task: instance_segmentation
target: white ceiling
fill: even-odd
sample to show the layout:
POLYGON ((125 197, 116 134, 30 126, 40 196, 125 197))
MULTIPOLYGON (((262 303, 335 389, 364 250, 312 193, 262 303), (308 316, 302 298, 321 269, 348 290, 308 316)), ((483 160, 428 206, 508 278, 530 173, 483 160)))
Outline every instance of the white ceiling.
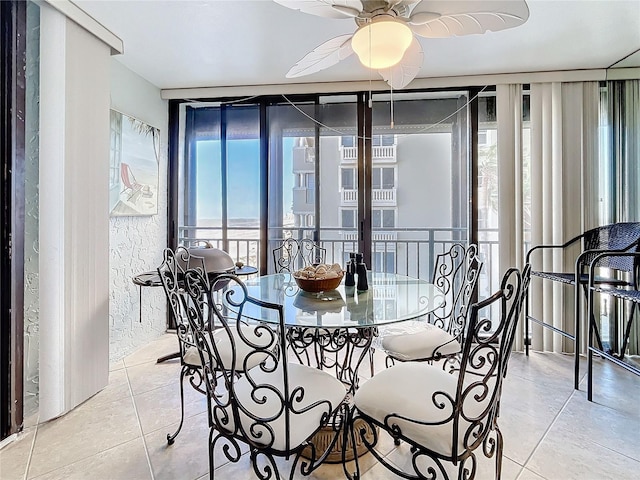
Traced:
MULTIPOLYGON (((361 66, 355 55, 321 72, 305 77, 289 80, 284 77, 291 66, 314 47, 335 36, 355 32, 356 26, 352 19, 339 20, 322 18, 291 10, 268 0, 127 0, 74 0, 77 5, 123 40, 125 53, 117 58, 121 63, 162 89, 179 88, 254 85, 379 79, 377 74, 361 66)), ((425 53, 425 62, 417 78, 484 74, 608 68, 615 64, 621 67, 640 67, 640 0, 527 0, 531 14, 526 24, 513 29, 479 35, 438 39, 419 38, 425 53)))

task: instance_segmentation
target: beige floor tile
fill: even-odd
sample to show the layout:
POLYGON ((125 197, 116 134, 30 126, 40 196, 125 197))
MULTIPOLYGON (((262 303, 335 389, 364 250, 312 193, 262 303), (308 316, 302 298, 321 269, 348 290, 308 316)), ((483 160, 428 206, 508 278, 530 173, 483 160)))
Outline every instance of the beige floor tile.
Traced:
POLYGON ((131 397, 131 393, 127 376, 127 372, 123 369, 109 372, 109 383, 106 387, 91 398, 91 405, 99 405, 131 397))
MULTIPOLYGON (((502 480, 515 479, 519 476, 523 469, 522 465, 514 461, 510 458, 506 456, 506 453, 503 453, 502 470, 502 480)), ((490 476, 486 476, 487 479, 491 478, 490 476)))
MULTIPOLYGON (((609 361, 601 359, 595 359, 594 364, 593 397, 594 402, 617 410, 632 415, 638 416, 639 409, 636 402, 629 402, 628 398, 640 398, 640 376, 628 371, 616 365, 609 361)), ((580 383, 580 389, 583 395, 586 399, 586 378, 580 383)))
POLYGON ((18 435, 16 439, 4 447, 0 451, 0 478, 3 480, 22 480, 26 472, 27 464, 33 442, 36 429, 34 427, 26 429, 18 435))
POLYGON ((516 405, 518 406, 518 411, 524 411, 533 415, 538 415, 548 418, 553 418, 574 392, 573 383, 557 377, 547 371, 545 363, 541 364, 534 360, 535 368, 530 368, 526 376, 520 376, 516 370, 509 369, 503 384, 502 401, 504 411, 516 405), (561 380, 560 385, 557 380, 561 380))
POLYGON ((520 474, 517 478, 517 480, 546 480, 541 476, 525 468, 524 468, 520 474))
MULTIPOLYGON (((173 432, 172 425, 180 420, 180 407, 179 380, 177 375, 170 384, 135 396, 134 399, 138 413, 142 430, 146 434, 162 429, 165 435, 170 431, 173 432)), ((207 405, 206 396, 194 389, 187 381, 184 386, 185 414, 185 425, 190 424, 192 417, 206 411, 207 405)))
MULTIPOLYGON (((196 479, 208 473, 209 469, 208 443, 209 433, 207 414, 203 413, 192 417, 184 425, 173 445, 167 445, 165 430, 162 429, 145 436, 147 446, 155 480, 196 479)), ((228 462, 223 453, 219 449, 216 453, 216 465, 221 466, 228 462)), ((179 424, 174 423, 169 429, 173 433, 179 424)), ((249 450, 243 446, 241 451, 245 453, 249 450)))
POLYGON ((523 465, 533 452, 543 437, 552 420, 546 423, 541 423, 541 421, 535 417, 527 414, 519 414, 511 412, 505 408, 498 422, 500 428, 503 435, 505 456, 523 465))
MULTIPOLYGON (((238 462, 230 462, 221 466, 215 465, 215 473, 216 479, 251 480, 256 480, 257 477, 251 468, 248 454, 244 454, 238 462)), ((200 478, 204 479, 208 479, 209 475, 208 474, 200 478)))
POLYGON ((541 382, 537 382, 516 376, 510 373, 504 381, 500 416, 498 423, 504 437, 504 445, 505 455, 523 465, 533 452, 547 430, 552 424, 565 404, 573 394, 573 388, 559 387, 554 388, 541 382))
POLYGON ((109 403, 95 405, 89 400, 64 416, 50 422, 40 425, 38 429, 28 476, 37 476, 81 460, 131 440, 141 435, 131 397, 109 403))
POLYGON ((110 363, 109 370, 110 372, 120 370, 125 368, 124 360, 122 359, 115 361, 110 363))
POLYGON ((640 462, 620 454, 598 444, 598 437, 590 440, 579 434, 580 424, 569 424, 560 420, 549 431, 526 465, 527 469, 548 479, 577 480, 636 480, 640 471, 640 462))
MULTIPOLYGON (((143 447, 147 446, 155 479, 208 479, 206 398, 187 384, 185 388, 186 407, 184 428, 172 446, 166 446, 166 434, 175 430, 179 416, 179 365, 176 360, 156 366, 155 359, 175 348, 175 334, 169 334, 123 361, 124 368, 111 368, 109 386, 69 414, 38 427, 28 478, 39 475, 43 478, 87 478, 91 480, 152 478, 143 447), (129 382, 134 392, 135 410, 129 387, 129 382), (144 443, 140 433, 140 427, 145 432, 144 443)), ((573 391, 573 356, 534 352, 528 357, 516 352, 512 357, 503 393, 499 423, 504 436, 503 480, 621 479, 635 479, 640 468, 640 420, 635 403, 628 399, 640 397, 640 378, 598 358, 595 373, 595 402, 587 403, 583 381, 580 391, 573 391)), ((19 441, 0 450, 0 479, 23 479, 35 427, 19 441)), ((256 479, 246 453, 237 464, 228 463, 221 451, 216 449, 216 479, 256 479)), ((363 480, 393 479, 397 478, 376 461, 370 452, 359 458, 363 480)), ((376 450, 400 465, 410 457, 406 444, 396 448, 389 436, 383 434, 376 450)), ((342 465, 323 465, 312 474, 311 480, 343 479, 342 465)), ((478 480, 493 479, 493 462, 486 465, 480 462, 478 480)), ((377 367, 384 368, 384 355, 378 351, 375 358, 377 367)), ((277 465, 287 472, 291 464, 278 458, 277 465)), ((368 365, 360 372, 366 381, 368 365)), ((303 480, 297 473, 294 479, 303 480)))
MULTIPOLYGON (((592 442, 640 462, 640 439, 638 435, 640 431, 640 413, 630 414, 593 402, 588 402, 584 396, 578 392, 571 400, 554 425, 555 428, 571 431, 580 444, 592 442)), ((631 395, 630 399, 639 397, 631 395)))
POLYGON ((178 361, 171 361, 159 364, 153 363, 140 364, 132 367, 127 367, 126 370, 133 395, 138 395, 171 384, 179 385, 179 380, 181 367, 178 361))
POLYGON ((361 479, 363 480, 401 480, 403 477, 396 475, 384 466, 381 464, 375 464, 372 468, 362 474, 361 479))
POLYGON ((151 480, 152 476, 144 449, 142 438, 138 438, 94 455, 83 460, 79 461, 37 477, 30 476, 29 479, 48 480, 151 480))
MULTIPOLYGON (((515 375, 545 385, 565 389, 573 389, 574 373, 574 356, 571 354, 561 354, 545 352, 537 352, 531 351, 528 357, 522 352, 515 352, 510 356, 508 371, 508 376, 515 375)), ((580 379, 586 372, 586 358, 582 356, 580 359, 580 379)))
MULTIPOLYGON (((145 363, 155 363, 158 358, 178 351, 178 340, 176 334, 172 332, 168 332, 152 342, 142 347, 131 354, 124 358, 124 364, 127 368, 145 363)), ((176 360, 172 360, 169 362, 176 362, 176 360)))

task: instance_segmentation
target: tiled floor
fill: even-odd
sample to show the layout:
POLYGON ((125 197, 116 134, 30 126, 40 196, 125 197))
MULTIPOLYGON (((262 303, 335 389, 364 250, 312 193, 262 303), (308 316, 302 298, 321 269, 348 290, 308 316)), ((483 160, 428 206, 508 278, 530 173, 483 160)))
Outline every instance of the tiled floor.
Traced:
MULTIPOLYGON (((28 426, 16 441, 0 450, 0 476, 1 480, 20 479, 75 479, 106 480, 167 479, 196 480, 208 478, 206 400, 192 388, 186 388, 186 420, 182 431, 172 446, 166 445, 166 434, 176 427, 179 405, 177 360, 156 365, 155 358, 176 348, 174 335, 166 335, 111 367, 110 386, 62 418, 44 424, 28 426)), ((503 480, 573 479, 588 480, 617 479, 640 479, 640 378, 604 362, 597 362, 594 403, 586 402, 583 379, 580 392, 572 389, 572 357, 553 354, 533 354, 529 357, 516 353, 512 357, 502 401, 500 424, 505 439, 505 457, 503 463, 503 480)), ((219 454, 215 478, 241 480, 254 478, 246 454, 238 464, 223 464, 219 454)), ((368 455, 361 460, 365 471, 362 480, 397 479, 368 455)), ((398 466, 406 462, 406 444, 396 448, 387 437, 378 448, 398 466)), ((317 470, 311 479, 344 479, 340 466, 326 465, 317 470)), ((480 479, 493 478, 492 466, 482 464, 480 479)))

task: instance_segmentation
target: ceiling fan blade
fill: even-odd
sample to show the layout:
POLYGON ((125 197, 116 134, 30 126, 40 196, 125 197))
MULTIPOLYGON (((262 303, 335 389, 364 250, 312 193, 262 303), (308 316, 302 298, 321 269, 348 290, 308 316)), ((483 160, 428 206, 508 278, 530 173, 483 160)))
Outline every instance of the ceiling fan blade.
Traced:
POLYGON ((336 37, 320 45, 306 55, 293 66, 286 75, 287 78, 294 78, 311 74, 322 70, 334 65, 354 53, 351 44, 352 33, 336 37))
POLYGON ((351 7, 350 7, 339 5, 332 5, 332 8, 342 13, 348 17, 355 18, 359 16, 361 12, 362 11, 351 7))
POLYGON ((394 89, 401 89, 407 86, 417 75, 423 63, 424 57, 423 51, 420 42, 414 37, 409 47, 405 53, 400 63, 392 67, 379 70, 380 76, 394 89))
POLYGON ((429 22, 437 19, 442 16, 438 13, 430 12, 419 12, 414 14, 413 14, 408 18, 407 23, 414 25, 423 25, 429 22))
POLYGON ((497 31, 519 26, 529 18, 529 10, 525 0, 491 0, 480 2, 469 0, 452 1, 442 0, 424 0, 413 8, 408 20, 410 28, 418 35, 429 38, 440 38, 484 33, 488 31, 497 31), (430 15, 435 17, 429 20, 430 15))
POLYGON ((273 1, 285 7, 305 13, 317 16, 328 18, 341 19, 352 18, 356 16, 362 11, 363 7, 360 0, 275 0, 273 1))

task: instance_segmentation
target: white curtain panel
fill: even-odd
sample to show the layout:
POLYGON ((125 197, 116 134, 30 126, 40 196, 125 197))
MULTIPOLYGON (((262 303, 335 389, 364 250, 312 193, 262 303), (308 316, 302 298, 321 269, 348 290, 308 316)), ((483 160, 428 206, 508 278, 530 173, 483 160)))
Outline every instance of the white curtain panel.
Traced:
MULTIPOLYGON (((542 244, 560 244, 596 225, 597 207, 598 82, 579 82, 575 83, 551 83, 531 84, 530 102, 531 172, 530 180, 531 196, 531 246, 542 244)), ((524 259, 522 202, 523 194, 522 147, 522 89, 520 85, 498 86, 498 129, 499 207, 500 271, 512 266, 521 267, 524 259)), ((533 316, 566 332, 574 333, 573 288, 533 278, 530 295, 533 316)), ((532 345, 535 350, 562 352, 573 352, 573 342, 532 322, 532 345)), ((560 252, 535 257, 534 270, 573 272, 575 258, 579 252, 577 248, 563 256, 560 252)), ((521 333, 515 348, 523 348, 521 333)))
MULTIPOLYGON (((523 174, 522 169, 523 163, 522 126, 522 84, 497 85, 497 110, 498 132, 497 146, 498 152, 498 182, 499 186, 498 195, 499 214, 498 219, 499 253, 499 271, 501 275, 509 268, 515 266, 522 267, 523 261, 523 174)), ((514 348, 521 351, 523 347, 523 324, 519 321, 514 348)))

